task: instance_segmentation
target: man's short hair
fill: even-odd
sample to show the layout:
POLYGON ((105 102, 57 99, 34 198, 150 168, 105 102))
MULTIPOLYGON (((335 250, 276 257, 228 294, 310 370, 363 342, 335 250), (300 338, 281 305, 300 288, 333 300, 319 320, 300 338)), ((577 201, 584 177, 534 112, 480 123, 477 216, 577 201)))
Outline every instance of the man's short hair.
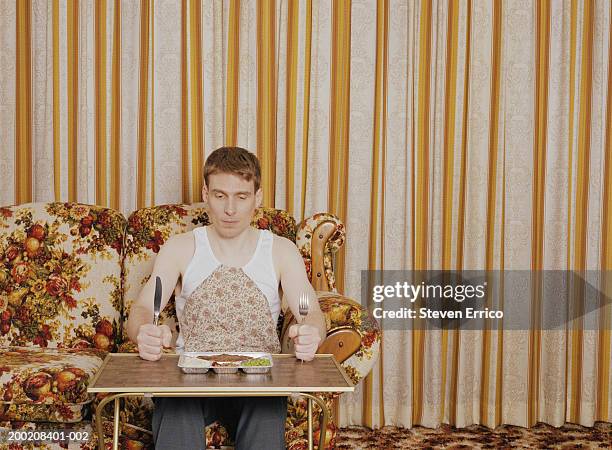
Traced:
POLYGON ((208 157, 203 168, 203 173, 204 181, 207 187, 209 186, 209 177, 214 174, 221 173, 227 173, 237 175, 247 181, 253 180, 255 192, 259 190, 261 182, 261 171, 259 162, 256 155, 243 148, 237 147, 221 147, 212 152, 208 157))

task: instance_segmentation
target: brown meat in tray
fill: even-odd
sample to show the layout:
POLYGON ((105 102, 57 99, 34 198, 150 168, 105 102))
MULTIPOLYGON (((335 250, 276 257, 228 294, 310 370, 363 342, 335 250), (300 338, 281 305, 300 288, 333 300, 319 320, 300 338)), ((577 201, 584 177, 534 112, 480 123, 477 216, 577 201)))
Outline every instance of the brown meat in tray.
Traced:
POLYGON ((181 355, 178 365, 184 373, 206 373, 211 369, 216 373, 220 374, 235 373, 241 370, 248 374, 260 374, 269 372, 273 363, 272 354, 264 352, 186 352, 181 355), (250 365, 248 364, 244 365, 247 361, 252 361, 256 364, 250 365))
MULTIPOLYGON (((246 355, 227 354, 223 354, 207 355, 201 355, 196 358, 206 360, 212 362, 212 366, 229 366, 233 365, 232 363, 240 363, 249 360, 254 359, 253 357, 246 355)), ((236 365, 240 364, 235 364, 236 365)))

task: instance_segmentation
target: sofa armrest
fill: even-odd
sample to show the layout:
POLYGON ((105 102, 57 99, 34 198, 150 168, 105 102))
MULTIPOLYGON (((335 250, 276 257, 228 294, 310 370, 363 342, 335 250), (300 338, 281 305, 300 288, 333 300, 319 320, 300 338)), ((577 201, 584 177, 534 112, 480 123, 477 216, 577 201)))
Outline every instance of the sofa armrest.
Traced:
POLYGON ((329 213, 318 213, 304 220, 299 226, 296 235, 296 244, 304 260, 309 279, 316 291, 336 291, 333 262, 333 254, 338 251, 345 241, 345 227, 339 218, 329 213))
POLYGON ((346 327, 329 332, 323 342, 319 347, 317 353, 328 354, 333 354, 338 362, 342 363, 356 352, 358 351, 361 346, 362 337, 358 332, 350 327, 346 327))
MULTIPOLYGON (((327 331, 327 337, 319 348, 318 353, 331 353, 342 366, 355 385, 368 374, 377 360, 380 350, 380 330, 377 323, 359 303, 349 298, 336 293, 318 291, 317 295, 321 309, 325 316, 327 331)), ((295 319, 289 309, 285 316, 281 336, 281 344, 283 353, 293 353, 292 343, 287 332, 289 326, 295 323, 295 319)))

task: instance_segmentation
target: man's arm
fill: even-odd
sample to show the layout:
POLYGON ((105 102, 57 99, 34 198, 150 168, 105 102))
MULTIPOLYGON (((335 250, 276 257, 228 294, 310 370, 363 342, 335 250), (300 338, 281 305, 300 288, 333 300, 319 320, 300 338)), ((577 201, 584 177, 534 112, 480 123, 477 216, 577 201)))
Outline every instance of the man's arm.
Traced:
POLYGON ((281 250, 281 286, 294 317, 298 318, 298 325, 292 326, 289 330, 289 337, 293 338, 296 345, 296 356, 302 359, 311 360, 319 345, 325 338, 327 333, 325 319, 319 305, 318 299, 314 290, 308 279, 303 260, 297 248, 291 241, 284 239, 279 239, 281 250), (309 299, 309 311, 304 321, 300 323, 301 317, 299 313, 299 299, 301 294, 306 294, 309 299))
POLYGON ((158 360, 161 355, 161 345, 170 346, 171 331, 165 324, 156 328, 153 324, 155 278, 159 276, 162 283, 162 291, 160 312, 166 306, 172 294, 180 276, 180 262, 177 257, 185 248, 185 236, 173 236, 163 245, 155 259, 153 271, 150 278, 144 286, 137 299, 131 307, 127 327, 127 332, 130 339, 138 345, 140 356, 146 359, 152 359, 156 355, 158 360))

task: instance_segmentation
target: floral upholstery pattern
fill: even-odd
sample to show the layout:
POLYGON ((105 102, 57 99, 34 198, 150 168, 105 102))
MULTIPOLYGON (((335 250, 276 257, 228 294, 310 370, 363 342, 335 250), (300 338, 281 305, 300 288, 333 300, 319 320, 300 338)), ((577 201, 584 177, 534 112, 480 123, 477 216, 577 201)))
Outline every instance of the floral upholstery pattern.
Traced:
POLYGON ((101 364, 106 351, 114 350, 119 339, 122 298, 121 274, 124 234, 126 221, 122 214, 111 209, 74 203, 59 203, 32 204, 0 208, 0 420, 77 423, 87 411, 91 400, 86 393, 87 383, 101 364))
POLYGON ((304 260, 309 280, 312 282, 311 263, 312 265, 312 253, 311 244, 313 235, 317 227, 323 223, 327 222, 331 222, 335 224, 335 231, 325 244, 323 259, 324 270, 328 286, 331 291, 335 291, 336 287, 332 261, 332 255, 344 244, 345 238, 345 230, 344 225, 339 218, 334 215, 327 213, 318 213, 304 220, 299 226, 297 233, 295 242, 304 260))
POLYGON ((0 208, 0 347, 27 346, 70 348, 96 348, 113 351, 117 339, 122 305, 121 264, 125 220, 120 213, 109 209, 72 203, 51 203, 47 204, 27 204, 15 207, 0 208))
POLYGON ((9 347, 0 351, 0 420, 66 422, 78 422, 83 418, 87 405, 93 400, 87 393, 87 385, 102 363, 106 352, 95 349, 42 349, 31 347, 9 347))

